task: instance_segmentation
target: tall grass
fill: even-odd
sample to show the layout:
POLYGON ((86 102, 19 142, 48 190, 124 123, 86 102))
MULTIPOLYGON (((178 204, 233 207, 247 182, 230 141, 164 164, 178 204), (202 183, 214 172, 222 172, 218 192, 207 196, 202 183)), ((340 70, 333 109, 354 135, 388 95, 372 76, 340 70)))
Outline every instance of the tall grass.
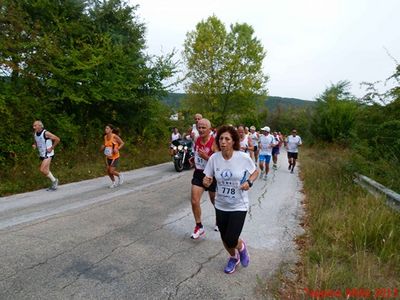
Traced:
POLYGON ((322 290, 333 289, 339 289, 344 292, 346 288, 400 288, 400 214, 387 207, 383 199, 376 199, 354 183, 351 165, 352 152, 339 148, 331 147, 321 148, 302 149, 301 162, 301 175, 304 181, 307 215, 306 219, 307 241, 304 251, 303 262, 300 271, 303 288, 322 290))
MULTIPOLYGON (((51 164, 51 171, 60 180, 60 184, 74 182, 106 175, 105 166, 105 159, 103 154, 99 152, 100 145, 95 147, 83 147, 75 149, 56 149, 56 155, 51 164)), ((40 189, 49 186, 50 181, 39 172, 39 167, 40 163, 35 150, 31 153, 18 159, 14 164, 0 170, 0 196, 4 196, 12 194, 40 189)), ((119 170, 124 171, 165 162, 169 160, 168 146, 160 147, 159 142, 150 143, 131 144, 126 143, 125 147, 121 150, 121 154, 119 170)))

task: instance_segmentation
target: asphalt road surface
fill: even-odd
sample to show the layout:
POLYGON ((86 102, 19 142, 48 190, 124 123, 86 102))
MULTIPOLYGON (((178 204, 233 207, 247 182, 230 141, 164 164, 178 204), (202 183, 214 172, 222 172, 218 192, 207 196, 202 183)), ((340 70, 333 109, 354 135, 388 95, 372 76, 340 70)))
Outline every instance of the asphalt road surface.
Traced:
POLYGON ((55 193, 43 190, 0 198, 0 299, 258 299, 263 298, 260 290, 282 264, 293 264, 298 259, 293 238, 302 232, 299 222, 302 211, 302 187, 296 170, 294 175, 289 173, 285 156, 281 153, 279 169, 271 172, 267 181, 258 179, 250 192, 251 209, 247 216, 242 236, 247 243, 251 260, 247 269, 239 266, 235 273, 228 275, 222 272, 228 257, 217 232, 213 231, 215 220, 214 210, 206 194, 202 199, 203 224, 206 230, 206 236, 197 240, 190 239, 194 224, 190 203, 190 185, 192 170, 179 173, 175 172, 172 162, 124 173, 126 179, 123 185, 115 189, 108 189, 109 179, 105 177, 76 183, 61 185, 55 193))

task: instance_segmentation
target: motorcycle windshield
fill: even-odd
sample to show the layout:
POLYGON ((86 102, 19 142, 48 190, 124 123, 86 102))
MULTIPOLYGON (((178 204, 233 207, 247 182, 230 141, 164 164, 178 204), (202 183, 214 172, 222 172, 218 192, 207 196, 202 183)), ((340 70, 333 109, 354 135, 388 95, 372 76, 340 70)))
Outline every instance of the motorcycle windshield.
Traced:
POLYGON ((175 146, 180 146, 178 145, 187 146, 189 148, 191 148, 192 144, 192 141, 190 141, 182 139, 177 139, 179 140, 175 140, 171 143, 175 146))

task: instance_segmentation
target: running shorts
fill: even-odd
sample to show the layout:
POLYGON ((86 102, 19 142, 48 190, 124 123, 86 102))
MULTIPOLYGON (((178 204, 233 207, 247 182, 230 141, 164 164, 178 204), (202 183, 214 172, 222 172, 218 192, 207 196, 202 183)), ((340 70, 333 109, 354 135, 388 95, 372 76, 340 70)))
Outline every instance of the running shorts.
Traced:
POLYGON ((287 152, 287 156, 290 160, 290 158, 298 159, 298 153, 296 152, 287 152))
POLYGON ((279 147, 273 147, 272 150, 272 155, 276 155, 280 154, 280 150, 279 147))
POLYGON ((269 164, 271 159, 271 155, 259 155, 259 160, 260 162, 265 161, 266 164, 269 164))
POLYGON ((53 154, 53 156, 41 157, 40 156, 40 161, 42 161, 46 159, 51 158, 53 161, 54 156, 53 154))
POLYGON ((119 159, 120 158, 112 159, 107 158, 107 166, 114 167, 118 167, 119 163, 119 159))
POLYGON ((205 176, 205 175, 202 170, 195 169, 191 183, 193 185, 199 186, 203 188, 207 191, 214 192, 216 191, 216 187, 217 185, 216 180, 214 177, 212 183, 208 188, 203 185, 203 179, 205 176))

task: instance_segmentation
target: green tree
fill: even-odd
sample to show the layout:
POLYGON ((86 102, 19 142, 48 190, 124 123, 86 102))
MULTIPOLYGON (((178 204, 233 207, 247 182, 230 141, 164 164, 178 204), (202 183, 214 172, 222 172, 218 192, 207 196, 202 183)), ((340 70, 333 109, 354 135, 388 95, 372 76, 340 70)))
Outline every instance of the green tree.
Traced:
POLYGON ((187 75, 188 81, 186 88, 188 96, 185 104, 193 112, 200 112, 207 116, 215 124, 221 124, 227 122, 234 122, 240 119, 241 115, 255 114, 258 107, 258 102, 267 95, 266 88, 267 77, 262 73, 262 64, 266 54, 260 41, 255 37, 253 28, 247 24, 231 24, 229 33, 222 22, 215 16, 211 16, 205 21, 198 23, 195 30, 188 33, 184 45, 184 57, 188 71, 187 75))
POLYGON ((323 92, 323 94, 318 97, 313 117, 311 130, 315 137, 324 141, 331 142, 335 141, 344 142, 349 141, 353 134, 357 111, 359 106, 355 97, 350 94, 349 90, 350 86, 350 82, 346 81, 341 81, 336 84, 333 84, 323 92))
POLYGON ((359 152, 366 156, 373 157, 376 159, 387 158, 385 159, 400 161, 400 65, 397 65, 394 74, 389 77, 386 81, 393 81, 393 87, 383 92, 379 92, 373 83, 364 83, 367 87, 367 94, 361 100, 362 105, 358 115, 356 128, 358 145, 364 145, 364 148, 358 147, 359 152))
POLYGON ((310 143, 312 139, 310 131, 310 119, 313 112, 313 108, 309 108, 291 107, 285 109, 279 106, 269 114, 266 123, 273 131, 279 131, 286 135, 290 134, 292 129, 296 128, 300 136, 309 143, 310 143))

